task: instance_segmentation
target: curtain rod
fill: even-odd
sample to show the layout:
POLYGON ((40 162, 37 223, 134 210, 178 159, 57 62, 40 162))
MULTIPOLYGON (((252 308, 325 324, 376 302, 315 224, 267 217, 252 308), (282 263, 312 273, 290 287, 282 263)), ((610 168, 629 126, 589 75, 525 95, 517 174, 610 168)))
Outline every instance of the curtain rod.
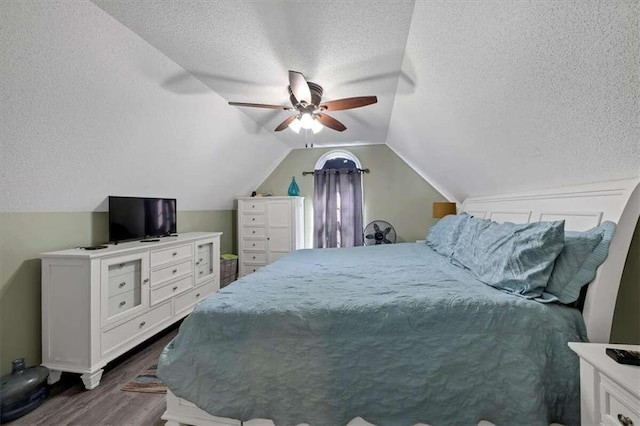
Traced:
MULTIPOLYGON (((358 168, 354 170, 356 170, 360 173, 370 173, 370 171, 368 168, 362 169, 358 168)), ((309 175, 313 175, 314 173, 314 171, 303 171, 302 174, 304 176, 309 175)))

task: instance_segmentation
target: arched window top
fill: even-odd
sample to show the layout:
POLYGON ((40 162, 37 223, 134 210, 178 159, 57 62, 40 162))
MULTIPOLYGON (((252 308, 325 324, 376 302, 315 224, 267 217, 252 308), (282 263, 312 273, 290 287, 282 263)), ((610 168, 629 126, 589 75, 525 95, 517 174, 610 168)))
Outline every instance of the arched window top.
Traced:
POLYGON ((315 166, 314 170, 319 170, 331 168, 362 168, 361 164, 357 157, 350 152, 345 150, 333 150, 320 157, 315 166))

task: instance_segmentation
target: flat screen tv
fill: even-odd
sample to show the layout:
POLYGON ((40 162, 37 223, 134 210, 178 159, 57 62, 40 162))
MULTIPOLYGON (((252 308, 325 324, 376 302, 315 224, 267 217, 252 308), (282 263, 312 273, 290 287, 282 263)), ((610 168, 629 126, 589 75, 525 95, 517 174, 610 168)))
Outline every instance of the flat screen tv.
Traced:
POLYGON ((175 199, 108 196, 109 210, 109 241, 117 242, 169 235, 176 232, 177 208, 175 199))

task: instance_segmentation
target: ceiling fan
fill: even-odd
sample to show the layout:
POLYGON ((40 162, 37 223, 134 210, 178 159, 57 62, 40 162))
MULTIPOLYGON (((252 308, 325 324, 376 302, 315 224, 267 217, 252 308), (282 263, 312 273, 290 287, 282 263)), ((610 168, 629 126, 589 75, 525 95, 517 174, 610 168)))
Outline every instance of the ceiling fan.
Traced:
POLYGON ((295 111, 295 114, 286 119, 276 127, 274 131, 281 131, 288 127, 298 133, 301 128, 310 129, 315 133, 319 132, 324 126, 340 132, 346 130, 346 125, 325 113, 325 111, 336 111, 357 108, 377 103, 377 96, 368 96, 345 98, 321 103, 323 91, 322 87, 315 83, 307 81, 302 73, 290 70, 288 90, 293 107, 253 103, 229 102, 230 105, 246 107, 251 107, 295 111))

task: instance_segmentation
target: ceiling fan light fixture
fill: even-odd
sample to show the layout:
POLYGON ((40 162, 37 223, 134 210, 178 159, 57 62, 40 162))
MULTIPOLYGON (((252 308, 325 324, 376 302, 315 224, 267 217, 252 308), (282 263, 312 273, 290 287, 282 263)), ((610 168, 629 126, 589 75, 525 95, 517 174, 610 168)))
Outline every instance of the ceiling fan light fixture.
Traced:
POLYGON ((301 121, 297 118, 294 120, 288 125, 290 129, 294 131, 295 133, 299 133, 302 126, 301 121))
POLYGON ((317 119, 313 119, 311 127, 312 132, 315 134, 319 133, 324 127, 317 119))
POLYGON ((311 129, 313 125, 314 120, 311 115, 310 113, 303 113, 299 119, 302 128, 305 129, 311 129))

